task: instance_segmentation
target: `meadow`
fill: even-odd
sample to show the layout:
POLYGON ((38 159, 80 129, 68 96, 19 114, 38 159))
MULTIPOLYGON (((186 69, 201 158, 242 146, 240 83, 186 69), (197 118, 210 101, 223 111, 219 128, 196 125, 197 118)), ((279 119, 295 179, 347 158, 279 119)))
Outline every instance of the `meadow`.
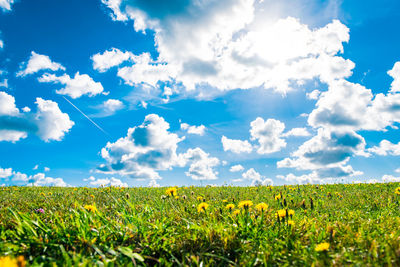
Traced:
POLYGON ((184 187, 162 188, 55 188, 33 187, 0 187, 0 266, 79 266, 136 266, 149 265, 172 266, 188 265, 195 266, 334 266, 352 265, 359 266, 400 266, 400 185, 395 183, 381 184, 349 184, 258 187, 184 187))

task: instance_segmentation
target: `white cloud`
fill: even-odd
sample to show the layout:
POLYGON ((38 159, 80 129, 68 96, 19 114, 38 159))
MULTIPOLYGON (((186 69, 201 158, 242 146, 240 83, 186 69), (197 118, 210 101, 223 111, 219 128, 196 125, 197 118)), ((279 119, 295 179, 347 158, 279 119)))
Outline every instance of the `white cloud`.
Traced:
POLYGON ((300 137, 306 137, 312 135, 308 132, 307 128, 294 128, 289 131, 283 134, 282 136, 285 137, 295 136, 300 137))
POLYGON ((71 129, 74 124, 74 122, 70 120, 68 114, 62 112, 59 108, 58 104, 50 100, 44 100, 41 98, 37 98, 35 103, 37 104, 37 111, 35 115, 35 120, 38 127, 38 136, 46 142, 52 140, 60 141, 64 136, 71 129))
POLYGON ((323 27, 311 29, 296 19, 289 17, 272 22, 259 10, 268 10, 269 7, 251 0, 227 0, 206 2, 188 1, 166 6, 165 2, 159 1, 153 5, 135 5, 115 0, 102 1, 113 10, 113 19, 125 21, 129 19, 134 21, 134 27, 136 31, 154 30, 156 47, 159 55, 155 60, 145 58, 140 62, 135 62, 133 66, 120 69, 118 75, 127 83, 133 85, 144 83, 154 86, 160 81, 182 83, 187 91, 199 90, 198 96, 201 97, 202 84, 223 91, 240 88, 244 89, 257 87, 272 88, 284 94, 291 89, 291 83, 296 81, 301 82, 317 78, 325 82, 350 76, 355 63, 335 55, 343 51, 343 42, 349 41, 349 29, 339 21, 335 20, 323 27), (153 10, 152 6, 157 7, 157 11, 153 10))
POLYGON ((11 7, 14 2, 14 0, 0 0, 0 8, 4 11, 11 11, 11 7))
POLYGON ((42 139, 46 141, 55 140, 59 141, 71 128, 74 124, 74 122, 70 120, 68 114, 62 112, 59 108, 57 103, 50 100, 44 100, 41 98, 36 98, 37 110, 35 113, 29 112, 20 113, 18 108, 16 106, 14 97, 3 92, 0 92, 0 141, 9 141, 14 142, 27 137, 28 133, 33 133, 38 135, 42 139))
POLYGON ((394 122, 400 122, 400 94, 396 93, 389 93, 385 95, 381 93, 374 96, 370 90, 359 84, 352 83, 344 80, 339 80, 330 83, 328 91, 322 93, 316 104, 316 108, 311 113, 308 119, 308 123, 315 128, 320 127, 335 129, 340 128, 350 130, 372 130, 379 131, 383 130, 388 126, 392 126, 394 122))
POLYGON ((393 67, 392 70, 389 70, 388 73, 393 79, 393 81, 391 84, 391 92, 400 92, 400 61, 398 62, 396 62, 393 67))
POLYGON ((96 179, 93 177, 89 177, 90 185, 97 187, 101 186, 105 186, 124 187, 128 187, 128 184, 123 182, 119 179, 113 177, 109 178, 100 179, 96 179))
POLYGON ((273 185, 273 181, 270 179, 263 176, 259 173, 253 168, 250 168, 250 169, 243 173, 242 174, 242 179, 236 179, 236 182, 240 182, 246 180, 251 181, 251 185, 273 185))
POLYGON ((398 168, 394 171, 397 173, 400 173, 400 168, 398 168))
POLYGON ((292 173, 290 173, 286 175, 277 175, 276 177, 280 179, 282 179, 288 182, 290 183, 288 184, 305 184, 309 183, 313 184, 317 183, 321 183, 322 180, 319 178, 318 177, 316 172, 311 172, 313 173, 297 176, 292 173))
POLYGON ((375 146, 371 148, 368 149, 369 152, 379 155, 384 156, 390 155, 394 155, 396 156, 400 155, 400 143, 396 144, 394 144, 387 140, 382 140, 379 145, 380 146, 375 146))
POLYGON ((177 155, 176 150, 179 142, 184 139, 175 134, 169 132, 169 124, 161 117, 155 114, 151 114, 146 116, 142 125, 128 129, 127 136, 119 139, 115 143, 108 142, 106 146, 101 150, 101 156, 106 160, 107 164, 100 165, 98 169, 99 171, 112 174, 116 173, 134 178, 161 179, 157 171, 170 169, 175 166, 181 166, 185 165, 185 160, 181 157, 177 155))
MULTIPOLYGON (((1 39, 0 42, 0 49, 4 48, 4 43, 1 39)), ((0 0, 0 1, 1 1, 2 0, 0 0)))
POLYGON ((6 141, 14 143, 22 139, 24 139, 28 136, 26 132, 17 131, 13 130, 0 130, 0 141, 6 141))
POLYGON ((40 165, 36 164, 33 169, 33 170, 37 170, 39 166, 40 165))
POLYGON ((50 70, 54 71, 61 70, 65 70, 65 69, 61 64, 54 62, 52 62, 50 58, 48 56, 35 53, 33 50, 29 59, 27 63, 23 62, 20 66, 20 70, 17 74, 17 76, 25 76, 31 74, 33 74, 42 70, 50 70))
POLYGON ((234 153, 250 153, 252 150, 253 149, 251 144, 246 140, 245 141, 239 140, 230 139, 224 136, 222 136, 221 140, 223 147, 224 151, 230 151, 234 153))
POLYGON ((12 168, 5 168, 7 169, 0 168, 0 178, 7 178, 12 175, 12 168))
POLYGON ((231 166, 230 171, 231 172, 239 172, 244 170, 244 167, 242 165, 238 164, 238 165, 231 166))
POLYGON ((42 186, 61 187, 66 187, 68 186, 64 181, 62 178, 58 178, 46 177, 44 173, 40 173, 33 175, 30 179, 34 180, 33 185, 36 186, 42 186))
POLYGON ((100 105, 96 107, 98 108, 100 113, 94 116, 102 116, 100 117, 110 116, 114 114, 118 111, 123 109, 125 106, 122 101, 115 99, 109 99, 105 101, 100 105))
POLYGON ((108 70, 113 67, 118 66, 124 62, 135 58, 134 54, 128 51, 124 52, 116 48, 112 48, 109 50, 105 51, 101 54, 99 53, 92 56, 91 58, 93 62, 93 67, 94 69, 99 71, 100 72, 104 72, 108 70))
POLYGON ((382 177, 382 181, 385 183, 396 182, 400 182, 400 177, 396 177, 391 175, 383 175, 382 177))
POLYGON ((206 127, 203 125, 197 126, 193 126, 186 123, 181 123, 180 127, 181 127, 182 130, 186 130, 189 134, 194 134, 202 136, 204 135, 206 127))
POLYGON ((81 97, 83 95, 87 95, 91 97, 99 94, 103 92, 104 88, 100 82, 95 82, 91 77, 86 74, 81 75, 78 71, 73 78, 66 74, 61 76, 57 76, 53 74, 49 74, 47 73, 38 79, 40 83, 41 82, 52 82, 61 84, 66 86, 56 91, 56 93, 63 95, 67 95, 74 99, 81 97))
POLYGON ((46 172, 50 171, 50 168, 46 167, 44 167, 44 171, 46 172))
POLYGON ((218 166, 220 163, 219 159, 215 157, 210 157, 210 155, 199 148, 189 149, 183 156, 187 161, 190 165, 189 170, 185 174, 190 177, 194 180, 213 180, 217 179, 218 172, 214 170, 214 167, 218 166))
POLYGON ((308 99, 315 100, 317 100, 319 97, 321 93, 319 90, 314 90, 310 93, 307 93, 306 95, 308 99))
POLYGON ((318 130, 318 134, 300 146, 295 152, 291 153, 291 158, 286 158, 277 162, 277 168, 295 168, 299 170, 316 170, 315 178, 332 178, 348 176, 360 175, 361 172, 354 171, 352 167, 346 164, 352 155, 358 154, 356 155, 368 156, 365 152, 365 141, 363 137, 352 131, 330 131, 322 128, 318 130))
POLYGON ((259 117, 255 120, 250 123, 251 127, 250 132, 251 136, 251 140, 257 140, 259 144, 257 151, 258 154, 267 154, 279 151, 286 146, 286 141, 281 138, 283 132, 285 128, 285 124, 284 123, 274 119, 269 119, 265 121, 259 117))
POLYGON ((0 92, 0 116, 6 115, 11 116, 17 116, 19 113, 19 111, 15 104, 15 98, 12 96, 4 92, 0 92))

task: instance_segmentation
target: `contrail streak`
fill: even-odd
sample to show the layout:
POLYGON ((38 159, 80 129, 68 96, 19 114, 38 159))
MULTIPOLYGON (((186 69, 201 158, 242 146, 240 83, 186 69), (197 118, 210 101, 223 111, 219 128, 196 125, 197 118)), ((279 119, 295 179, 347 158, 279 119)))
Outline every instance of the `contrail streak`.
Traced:
POLYGON ((94 125, 105 134, 109 136, 110 135, 97 124, 84 113, 70 101, 66 98, 67 97, 61 96, 69 103, 84 116, 94 125))

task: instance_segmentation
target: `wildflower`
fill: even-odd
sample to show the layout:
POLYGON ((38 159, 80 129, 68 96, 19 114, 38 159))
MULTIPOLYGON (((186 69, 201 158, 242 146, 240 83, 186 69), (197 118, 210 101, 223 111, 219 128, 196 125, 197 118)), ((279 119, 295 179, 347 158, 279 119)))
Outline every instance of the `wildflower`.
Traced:
POLYGON ((238 206, 239 208, 243 208, 247 209, 254 204, 253 203, 253 202, 249 200, 247 200, 239 202, 238 206))
POLYGON ((324 251, 325 251, 329 250, 330 244, 326 242, 324 242, 319 244, 315 247, 315 251, 319 252, 324 251))
POLYGON ((166 191, 166 195, 169 196, 175 196, 177 193, 177 188, 175 187, 170 187, 172 188, 168 188, 166 191))
POLYGON ((278 210, 277 213, 280 218, 285 218, 286 216, 286 210, 282 209, 280 210, 278 210))
POLYGON ((0 260, 0 267, 22 267, 26 266, 26 264, 25 260, 23 256, 19 256, 16 258, 14 258, 14 259, 8 256, 4 257, 1 257, 0 260))
POLYGON ((92 194, 89 196, 94 199, 96 197, 92 194))
POLYGON ((282 198, 282 196, 279 192, 279 194, 275 196, 275 200, 278 200, 282 198))
POLYGON ((232 211, 235 207, 235 205, 233 204, 227 204, 226 207, 227 210, 232 211))
POLYGON ((296 225, 295 224, 293 220, 288 220, 288 225, 292 226, 296 225))
POLYGON ((203 199, 203 197, 199 196, 197 198, 198 201, 202 201, 203 199))
POLYGON ((395 190, 395 194, 400 195, 400 187, 397 187, 395 190))
POLYGON ((268 209, 268 205, 264 203, 260 203, 256 205, 256 209, 260 212, 262 212, 268 209))
POLYGON ((221 201, 224 203, 227 203, 228 201, 229 200, 225 199, 221 201))
POLYGON ((184 194, 182 197, 183 200, 186 200, 187 198, 186 194, 185 196, 184 194))
POLYGON ((295 211, 291 209, 288 210, 288 215, 291 216, 293 216, 295 213, 295 211))
POLYGON ((95 213, 98 211, 96 207, 93 205, 85 205, 84 208, 88 211, 95 213))
POLYGON ((48 195, 51 196, 52 194, 52 192, 49 192, 48 195))
POLYGON ((45 212, 43 208, 38 208, 40 209, 36 209, 35 212, 44 214, 45 212))
POLYGON ((43 191, 40 195, 45 197, 46 195, 43 191))
POLYGON ((233 216, 234 214, 235 216, 239 214, 240 214, 240 210, 238 209, 237 209, 233 212, 233 216))
POLYGON ((179 196, 175 196, 175 199, 179 199, 179 196))
POLYGON ((197 209, 199 213, 203 212, 207 209, 209 205, 206 203, 204 202, 199 204, 197 209))

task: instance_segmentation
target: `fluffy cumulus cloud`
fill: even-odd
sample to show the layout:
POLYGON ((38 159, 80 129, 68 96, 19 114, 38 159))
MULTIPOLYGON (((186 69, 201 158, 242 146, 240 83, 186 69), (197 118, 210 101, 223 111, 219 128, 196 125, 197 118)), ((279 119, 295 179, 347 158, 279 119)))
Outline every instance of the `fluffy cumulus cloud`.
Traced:
POLYGON ((315 170, 317 177, 327 178, 330 177, 340 177, 360 174, 360 172, 355 172, 352 167, 346 164, 350 158, 352 156, 356 154, 365 156, 369 155, 365 153, 365 141, 363 137, 352 131, 332 131, 322 128, 318 130, 317 135, 313 137, 300 146, 297 150, 292 153, 290 158, 286 158, 277 162, 277 168, 295 168, 299 170, 315 170))
POLYGON ((6 169, 0 168, 0 178, 7 178, 11 176, 12 174, 12 168, 4 168, 6 169))
POLYGON ((39 173, 29 178, 33 181, 32 185, 35 186, 44 186, 61 187, 65 187, 69 185, 61 178, 56 178, 48 177, 43 173, 39 173))
POLYGON ((382 140, 379 145, 380 146, 375 146, 371 148, 368 149, 369 152, 379 155, 383 156, 392 155, 399 156, 400 154, 400 143, 396 144, 394 144, 387 140, 382 140))
POLYGON ((210 157, 210 155, 199 148, 189 149, 183 156, 188 163, 190 164, 189 169, 185 174, 190 177, 194 180, 213 180, 217 179, 218 172, 213 168, 220 164, 219 158, 214 157, 210 157))
POLYGON ((400 62, 396 62, 391 70, 388 71, 388 74, 393 78, 393 82, 391 84, 390 92, 400 92, 400 62))
POLYGON ((46 176, 44 173, 39 173, 32 175, 28 175, 20 172, 14 171, 10 168, 4 169, 0 168, 0 178, 8 184, 28 185, 31 186, 49 186, 64 187, 69 185, 61 178, 54 178, 46 176))
POLYGON ((231 166, 230 171, 231 172, 239 172, 244 170, 244 167, 242 165, 238 164, 238 165, 231 166))
POLYGON ((57 103, 50 100, 45 100, 41 98, 37 98, 35 103, 37 106, 36 112, 32 112, 28 111, 23 113, 16 107, 14 97, 4 92, 0 92, 0 141, 8 141, 15 142, 28 136, 28 133, 32 133, 38 135, 43 140, 47 142, 53 140, 60 141, 68 131, 74 126, 74 122, 70 120, 69 116, 61 111, 57 103))
POLYGON ((125 106, 123 102, 117 99, 108 99, 101 104, 96 107, 98 111, 98 114, 96 114, 93 116, 102 117, 110 116, 121 110, 125 108, 125 106))
POLYGON ((383 175, 382 177, 382 181, 385 183, 396 182, 396 183, 400 182, 400 178, 398 175, 397 177, 390 175, 383 175))
POLYGON ((237 179, 232 181, 237 182, 250 181, 251 183, 251 185, 273 185, 273 183, 272 179, 267 178, 263 176, 259 173, 253 168, 251 168, 245 172, 242 173, 242 177, 239 179, 237 179))
POLYGON ((86 74, 81 75, 78 71, 72 79, 68 74, 64 74, 61 76, 57 76, 53 74, 49 74, 47 73, 38 79, 39 82, 50 83, 48 82, 65 85, 66 86, 56 91, 56 93, 63 95, 67 95, 75 99, 80 97, 84 95, 87 95, 91 97, 99 94, 103 92, 104 88, 100 82, 95 82, 90 76, 86 74))
POLYGON ((134 54, 128 51, 124 52, 116 48, 112 48, 112 49, 93 55, 91 58, 93 62, 93 67, 94 69, 99 71, 100 72, 104 72, 108 70, 113 67, 117 66, 123 63, 123 62, 131 60, 135 58, 134 54))
POLYGON ((142 125, 128 129, 127 136, 119 139, 115 143, 108 142, 106 146, 101 150, 101 156, 108 162, 99 166, 97 170, 107 173, 116 173, 134 178, 160 179, 158 171, 170 169, 175 166, 184 166, 185 160, 177 155, 176 151, 179 143, 184 139, 173 133, 169 133, 169 124, 161 117, 155 114, 151 114, 146 116, 142 125))
MULTIPOLYGON (((148 30, 154 31, 156 48, 159 54, 158 58, 151 59, 148 54, 137 55, 131 66, 122 67, 117 74, 128 84, 135 85, 145 83, 155 87, 160 82, 170 82, 182 84, 187 91, 202 90, 204 85, 222 91, 240 88, 244 89, 258 87, 271 88, 284 94, 292 89, 292 85, 316 78, 326 82, 350 76, 355 64, 337 55, 343 51, 343 43, 349 41, 349 28, 336 20, 320 28, 312 29, 295 18, 289 17, 274 21, 257 19, 256 12, 268 8, 261 5, 263 1, 245 0, 202 1, 180 1, 168 4, 164 1, 156 1, 149 4, 139 1, 102 0, 112 11, 113 19, 122 21, 133 20, 135 30, 144 32, 148 30)), ((123 55, 112 49, 110 55, 117 59, 123 55)))
POLYGON ((17 76, 25 76, 31 74, 33 74, 42 70, 50 70, 54 71, 61 70, 65 70, 65 69, 61 64, 54 62, 51 61, 51 60, 48 56, 35 53, 33 50, 29 59, 28 62, 23 62, 20 66, 20 70, 21 71, 17 72, 17 76))
POLYGON ((296 137, 307 137, 311 135, 307 128, 294 128, 289 131, 283 134, 282 136, 285 137, 295 136, 296 137))
POLYGON ((92 176, 87 179, 84 179, 84 181, 88 181, 91 186, 99 187, 100 186, 105 186, 124 187, 128 187, 128 184, 123 182, 119 179, 113 177, 109 178, 105 178, 101 179, 102 178, 97 179, 94 177, 92 176))
POLYGON ((283 132, 285 128, 285 124, 278 120, 273 119, 269 119, 265 121, 261 118, 259 116, 256 120, 252 121, 250 125, 251 127, 250 132, 251 136, 251 140, 258 140, 257 153, 262 154, 267 154, 279 151, 286 146, 286 141, 281 138, 283 132))
POLYGON ((250 153, 253 149, 252 145, 246 140, 243 141, 241 140, 230 139, 225 136, 222 136, 221 141, 223 146, 223 150, 226 151, 230 151, 234 153, 250 153))
POLYGON ((0 0, 0 8, 4 11, 11 11, 12 4, 14 3, 14 0, 0 0))
POLYGON ((181 129, 186 131, 187 133, 192 134, 203 136, 205 132, 206 128, 204 125, 197 126, 186 124, 188 123, 181 123, 180 128, 181 126, 181 129))

